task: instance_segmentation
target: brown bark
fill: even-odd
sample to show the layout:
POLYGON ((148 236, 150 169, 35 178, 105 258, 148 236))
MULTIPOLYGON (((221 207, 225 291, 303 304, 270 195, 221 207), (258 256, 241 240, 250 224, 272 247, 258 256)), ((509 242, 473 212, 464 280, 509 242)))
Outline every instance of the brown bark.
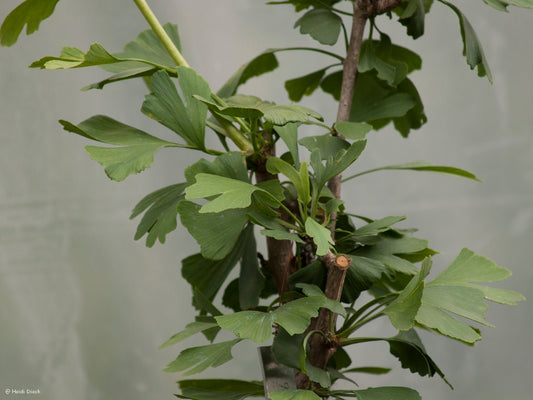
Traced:
MULTIPOLYGON (((363 36, 367 19, 366 12, 359 7, 360 1, 354 2, 354 12, 351 35, 347 55, 343 63, 343 73, 340 98, 337 116, 337 121, 348 121, 350 117, 357 69, 359 64, 359 59, 363 36)), ((328 183, 329 188, 336 198, 340 198, 341 190, 341 183, 342 175, 340 174, 330 180, 328 183)), ((332 223, 330 227, 332 234, 335 230, 337 213, 335 211, 331 216, 332 223)))
MULTIPOLYGON (((267 245, 268 259, 266 262, 266 269, 271 275, 280 295, 286 290, 289 271, 292 255, 292 241, 284 240, 277 240, 268 236, 266 240, 267 245)), ((265 166, 267 157, 275 155, 275 148, 273 144, 265 153, 264 159, 260 161, 256 167, 255 173, 256 179, 258 183, 274 179, 278 179, 277 175, 272 174, 267 171, 265 166)), ((289 216, 282 210, 281 219, 289 220, 289 216)))
MULTIPOLYGON (((351 35, 346 59, 343 63, 343 74, 337 121, 349 121, 361 47, 366 23, 368 19, 387 12, 400 5, 403 0, 358 0, 353 3, 354 10, 351 35)), ((334 329, 337 315, 325 309, 321 309, 319 315, 310 328, 310 330, 321 330, 330 340, 326 340, 322 335, 315 334, 310 338, 311 352, 311 362, 315 367, 325 368, 329 360, 338 349, 336 338, 331 336, 330 327, 334 329)), ((327 267, 327 277, 325 293, 328 298, 335 300, 340 300, 346 274, 350 261, 344 256, 336 257, 330 252, 322 258, 327 267)), ((336 197, 340 199, 342 178, 340 174, 328 181, 328 187, 336 197)), ((298 388, 305 388, 309 383, 308 378, 297 375, 298 388)), ((333 236, 336 223, 336 212, 332 217, 331 231, 333 236)))
MULTIPOLYGON (((321 335, 313 335, 311 339, 311 360, 313 365, 321 368, 325 368, 328 361, 338 348, 334 338, 330 334, 330 327, 334 327, 336 323, 337 315, 329 310, 322 308, 316 321, 315 329, 324 332, 330 338, 327 340, 321 335)), ((325 291, 325 295, 330 299, 338 301, 340 300, 346 274, 348 268, 351 260, 344 255, 340 255, 336 257, 329 251, 322 259, 326 265, 328 270, 325 291)))

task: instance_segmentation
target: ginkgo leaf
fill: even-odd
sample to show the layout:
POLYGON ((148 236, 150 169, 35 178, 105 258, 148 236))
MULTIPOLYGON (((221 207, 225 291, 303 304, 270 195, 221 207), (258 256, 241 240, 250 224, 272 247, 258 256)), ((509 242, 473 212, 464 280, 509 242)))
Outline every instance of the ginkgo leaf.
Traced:
POLYGON ((299 27, 302 34, 308 34, 320 43, 327 45, 334 45, 337 41, 341 30, 342 20, 337 14, 325 8, 318 8, 309 11, 300 18, 297 21, 294 26, 295 28, 299 27))
POLYGON ((348 139, 353 140, 360 140, 365 139, 366 135, 374 128, 366 123, 357 122, 341 121, 337 121, 334 125, 335 130, 341 135, 348 139))
POLYGON ((196 334, 204 331, 219 326, 213 318, 212 322, 201 321, 197 321, 190 323, 186 325, 185 329, 175 334, 162 344, 159 348, 162 348, 176 344, 196 334))
POLYGON ((322 400, 319 396, 312 391, 308 390, 285 390, 283 391, 278 391, 270 393, 269 396, 271 400, 322 400))
POLYGON ((201 173, 196 175, 196 183, 188 187, 185 192, 185 198, 189 200, 191 199, 208 198, 212 196, 219 196, 200 208, 200 213, 218 213, 230 209, 239 209, 249 207, 252 202, 252 194, 257 191, 267 194, 274 202, 278 202, 278 199, 267 191, 258 186, 237 180, 215 175, 201 173))
POLYGON ((310 163, 314 171, 316 181, 317 190, 321 190, 328 180, 343 172, 357 160, 364 150, 366 146, 366 140, 358 140, 353 143, 346 149, 341 149, 333 156, 328 157, 324 166, 322 162, 322 157, 320 148, 317 148, 312 151, 310 159, 310 163))
POLYGON ((414 329, 399 332, 398 335, 389 338, 373 337, 348 339, 352 344, 361 343, 366 343, 384 341, 389 344, 391 354, 395 356, 400 362, 402 367, 408 369, 413 373, 417 373, 421 376, 427 376, 431 377, 437 374, 453 389, 451 385, 446 379, 444 374, 437 365, 427 353, 418 335, 414 329))
MULTIPOLYGON (((145 66, 149 63, 162 66, 168 73, 172 73, 168 70, 176 70, 177 64, 157 35, 152 29, 146 29, 139 34, 136 38, 125 45, 123 51, 112 54, 119 59, 137 59, 142 61, 129 61, 116 64, 109 64, 102 66, 104 70, 117 73, 123 72, 145 66)), ((177 24, 167 23, 162 26, 164 30, 174 45, 181 51, 181 42, 177 24)))
POLYGON ((433 377, 436 373, 438 375, 453 389, 452 385, 449 383, 444 374, 433 360, 427 353, 422 342, 414 329, 410 330, 401 332, 397 335, 386 340, 389 344, 391 354, 395 356, 400 361, 402 368, 409 369, 412 373, 417 373, 421 376, 433 377))
POLYGON ((156 152, 165 147, 183 147, 178 144, 162 140, 133 127, 127 125, 106 116, 99 115, 90 118, 77 125, 63 120, 59 121, 65 130, 93 140, 123 147, 107 147, 85 146, 86 150, 91 158, 103 165, 107 175, 113 180, 122 181, 129 175, 138 173, 151 166, 156 152))
POLYGON ((321 296, 313 296, 298 299, 285 304, 279 308, 272 312, 273 317, 273 321, 281 326, 291 335, 302 333, 306 330, 309 325, 311 318, 318 317, 318 310, 323 307, 329 307, 325 297, 321 296))
POLYGON ((312 153, 315 149, 320 149, 320 153, 322 160, 326 160, 331 157, 335 157, 341 150, 347 150, 350 146, 349 142, 339 137, 326 134, 327 135, 313 136, 308 136, 301 139, 299 141, 300 144, 305 147, 312 153))
POLYGON ((268 229, 260 231, 261 234, 265 236, 274 238, 277 240, 289 240, 294 241, 300 243, 305 243, 300 237, 298 234, 287 231, 289 230, 275 229, 268 229))
POLYGON ((359 400, 389 400, 393 399, 410 400, 420 400, 422 399, 416 390, 410 388, 402 387, 378 387, 374 388, 370 388, 362 390, 351 390, 343 391, 343 394, 352 394, 359 400))
POLYGON ((392 228, 391 226, 406 219, 406 216, 398 216, 400 217, 393 216, 389 216, 369 223, 355 230, 352 235, 356 237, 360 236, 375 235, 379 233, 384 232, 392 228))
POLYGON ((179 84, 183 95, 180 96, 174 84, 165 71, 161 71, 154 74, 150 85, 152 93, 147 95, 141 110, 146 115, 162 124, 175 132, 180 136, 190 145, 205 151, 205 131, 207 111, 207 106, 193 98, 193 95, 209 96, 211 92, 209 86, 205 80, 192 69, 187 67, 178 67, 179 84))
POLYGON ((152 247, 157 239, 163 244, 166 239, 166 235, 176 229, 177 225, 178 204, 184 197, 184 191, 187 185, 186 183, 182 183, 168 186, 151 193, 145 197, 136 205, 131 214, 130 219, 135 218, 147 209, 139 224, 134 239, 138 240, 147 233, 146 244, 148 247, 152 247))
POLYGON ((54 11, 55 7, 59 0, 26 0, 9 13, 0 27, 0 44, 3 46, 11 46, 15 44, 25 25, 27 36, 37 31, 41 22, 51 16, 54 11))
POLYGON ((235 339, 229 341, 184 349, 175 360, 168 364, 164 371, 167 372, 182 372, 183 377, 201 372, 210 367, 217 367, 229 361, 233 358, 231 352, 232 347, 241 341, 241 339, 235 339))
POLYGON ((382 33, 380 41, 374 40, 368 40, 363 43, 361 50, 361 55, 359 67, 359 72, 367 72, 373 69, 376 71, 378 78, 385 81, 392 86, 396 86, 405 79, 408 74, 415 70, 421 69, 422 61, 420 57, 415 53, 403 47, 392 44, 390 38, 382 33))
MULTIPOLYGON (((107 78, 85 87, 81 90, 101 89, 108 84, 138 77, 149 77, 161 69, 165 69, 171 76, 177 76, 176 70, 177 65, 153 30, 149 29, 142 32, 132 41, 125 45, 123 52, 113 53, 114 57, 120 60, 124 59, 135 60, 145 60, 143 61, 121 61, 116 63, 99 65, 101 68, 115 74, 107 78)), ((179 34, 177 26, 173 24, 168 23, 162 26, 168 36, 177 48, 181 50, 181 46, 179 34)))
POLYGON ((274 129, 275 131, 280 137, 287 146, 292 156, 294 162, 297 167, 299 163, 298 135, 298 123, 289 123, 282 126, 276 126, 274 129))
POLYGON ((346 311, 340 302, 327 298, 323 292, 317 285, 304 283, 298 283, 294 286, 301 289, 305 295, 309 297, 316 296, 320 296, 324 297, 326 306, 325 307, 339 315, 344 316, 346 315, 346 311))
POLYGON ((309 108, 297 105, 278 105, 274 103, 262 100, 255 96, 237 95, 224 100, 226 105, 221 105, 202 96, 193 96, 198 100, 202 102, 208 106, 211 112, 222 116, 237 117, 255 120, 253 119, 263 118, 272 125, 281 126, 294 122, 308 122, 310 117, 322 121, 323 117, 315 111, 309 108))
POLYGON ((467 62, 471 69, 477 68, 479 78, 480 77, 487 76, 488 80, 492 83, 492 77, 490 69, 480 42, 472 26, 466 16, 461 12, 457 6, 444 0, 438 0, 452 9, 459 19, 461 34, 463 42, 463 54, 466 58, 467 62))
POLYGON ((272 335, 272 330, 273 318, 271 313, 268 313, 256 311, 241 311, 236 313, 216 317, 216 321, 221 328, 229 330, 239 337, 245 339, 249 339, 257 343, 262 343, 268 341, 272 335))
POLYGON ((320 256, 325 255, 334 244, 334 241, 331 235, 331 231, 317 222, 313 218, 308 218, 305 223, 305 229, 307 234, 311 237, 317 246, 316 254, 320 256))
MULTIPOLYGON (((164 70, 175 76, 177 67, 176 63, 152 30, 145 30, 135 40, 127 44, 123 52, 113 54, 105 49, 101 44, 97 43, 92 44, 86 53, 74 47, 64 47, 59 57, 51 56, 44 57, 32 63, 29 67, 47 69, 64 69, 99 66, 111 72, 124 74, 124 78, 132 71, 137 71, 141 68, 150 68, 152 73, 160 69, 164 70)), ((176 25, 166 24, 164 29, 175 45, 179 47, 180 43, 176 25)), ((101 87, 106 83, 102 82, 88 86, 88 88, 101 87)))
POLYGON ((431 259, 428 257, 423 263, 420 272, 415 276, 411 280, 404 289, 400 292, 399 296, 386 307, 382 312, 389 317, 393 326, 400 331, 407 331, 413 327, 417 313, 421 305, 421 302, 424 290, 424 279, 429 274, 432 264, 431 259))
POLYGON ((272 174, 276 174, 280 173, 286 176, 292 183, 296 189, 298 196, 298 200, 303 206, 307 206, 307 205, 311 199, 310 192, 309 176, 306 162, 301 163, 299 171, 296 170, 293 166, 279 158, 275 157, 269 157, 266 164, 267 171, 272 174))
POLYGON ((245 210, 238 209, 234 210, 229 210, 219 213, 200 213, 201 206, 189 201, 181 201, 178 205, 178 210, 182 224, 187 228, 189 232, 200 245, 202 254, 206 259, 219 260, 225 258, 234 247, 248 219, 245 210), (217 227, 216 231, 212 227, 217 227))
POLYGON ((406 3, 404 3, 398 7, 399 22, 407 28, 407 34, 415 39, 419 38, 424 34, 425 28, 425 17, 429 10, 433 1, 434 0, 410 0, 406 3))
POLYGON ((237 72, 232 75, 229 79, 217 93, 218 96, 222 98, 226 98, 234 96, 238 88, 250 79, 275 70, 279 65, 278 61, 275 55, 275 49, 269 49, 264 52, 250 61, 241 66, 237 72))
POLYGON ((529 9, 533 9, 533 0, 482 0, 487 4, 500 11, 507 11, 507 8, 509 5, 529 9))
POLYGON ((178 384, 182 392, 182 395, 176 395, 177 397, 195 400, 243 400, 249 397, 260 397, 265 396, 263 382, 250 381, 252 382, 237 380, 215 379, 198 379, 196 380, 179 380, 178 384))
POLYGON ((326 72, 327 68, 325 68, 294 79, 288 80, 285 83, 285 88, 288 94, 291 101, 299 102, 304 96, 309 96, 319 87, 320 83, 326 72))
POLYGON ((318 316, 318 310, 323 307, 339 313, 344 314, 344 310, 338 302, 334 302, 327 298, 323 294, 313 295, 314 296, 300 298, 284 304, 275 310, 270 312, 250 311, 242 311, 232 314, 214 317, 221 328, 230 330, 239 337, 243 339, 249 339, 255 342, 260 343, 268 341, 272 336, 272 324, 277 323, 282 327, 291 335, 302 333, 307 329, 310 323, 311 319, 318 316))
POLYGON ((480 181, 475 175, 465 170, 456 167, 436 165, 423 161, 416 161, 412 162, 399 164, 376 168, 364 171, 348 177, 344 178, 343 182, 374 172, 389 170, 408 170, 415 171, 432 172, 455 175, 469 179, 480 181))
MULTIPOLYGON (((483 299, 494 300, 491 289, 477 284, 481 282, 494 282, 504 280, 511 274, 509 270, 498 266, 492 261, 476 254, 470 250, 464 248, 450 266, 431 282, 426 283, 422 300, 422 304, 416 317, 416 321, 422 325, 433 329, 446 336, 471 344, 482 338, 479 331, 469 326, 449 313, 489 326, 485 319, 485 312, 488 308, 483 299)), ((497 300, 505 304, 512 304, 525 298, 515 292, 499 289, 497 300)))

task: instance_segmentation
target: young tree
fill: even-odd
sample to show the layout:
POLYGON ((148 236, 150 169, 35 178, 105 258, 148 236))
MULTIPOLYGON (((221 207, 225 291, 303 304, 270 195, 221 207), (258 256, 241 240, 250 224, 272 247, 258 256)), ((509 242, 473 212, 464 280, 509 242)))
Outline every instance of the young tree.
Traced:
MULTIPOLYGON (((378 170, 407 170, 445 173, 476 180, 475 175, 458 168, 419 162, 387 166, 343 177, 343 172, 358 160, 366 146, 366 134, 391 124, 404 138, 427 122, 421 98, 408 75, 422 66, 418 54, 395 44, 380 28, 380 17, 396 19, 414 39, 423 35, 426 14, 435 6, 433 1, 411 0, 296 0, 273 2, 302 12, 294 26, 323 45, 317 48, 269 49, 244 65, 216 93, 182 56, 177 25, 161 25, 144 0, 134 0, 151 27, 125 46, 124 51, 112 54, 96 42, 86 53, 73 47, 64 47, 59 57, 47 56, 33 63, 32 68, 61 69, 100 66, 113 75, 86 88, 93 89, 124 80, 143 78, 149 89, 141 111, 176 133, 181 140, 165 141, 112 118, 98 115, 77 124, 61 120, 64 130, 110 146, 86 146, 89 156, 101 164, 109 178, 120 181, 151 166, 155 153, 164 147, 194 150, 205 155, 184 171, 185 180, 147 195, 133 210, 132 219, 143 214, 135 238, 145 237, 148 246, 165 241, 166 235, 177 227, 177 218, 198 242, 202 251, 183 259, 182 275, 193 287, 193 302, 199 317, 163 344, 172 345, 201 332, 213 344, 185 349, 166 369, 190 375, 231 360, 231 349, 245 339, 260 343, 273 340, 272 348, 263 350, 264 360, 274 358, 277 373, 285 367, 296 371, 294 381, 287 379, 285 390, 272 389, 276 383, 266 370, 264 384, 234 380, 181 380, 182 397, 194 399, 259 396, 266 394, 273 400, 291 398, 343 397, 416 399, 420 396, 413 389, 396 387, 336 389, 331 384, 355 372, 385 373, 383 369, 352 368, 347 346, 376 341, 386 342, 403 367, 423 376, 444 375, 423 347, 416 329, 425 329, 471 345, 481 339, 481 332, 464 319, 485 325, 486 300, 512 305, 524 299, 520 294, 479 284, 503 280, 510 272, 466 248, 437 278, 427 281, 434 253, 427 241, 413 236, 413 230, 394 227, 405 217, 386 216, 375 219, 355 214, 355 205, 341 200, 341 183, 378 170), (270 72, 278 66, 277 53, 284 51, 318 51, 333 60, 314 72, 284 82, 291 101, 296 103, 319 88, 339 102, 337 115, 329 117, 298 104, 281 105, 253 96, 238 94, 238 88, 252 78, 270 72), (358 330, 380 317, 388 318, 399 333, 392 337, 361 337, 358 330), (235 333, 234 340, 214 342, 221 328, 235 333), (346 52, 339 55, 323 48, 344 40, 346 52), (234 313, 223 314, 212 302, 222 292, 222 303, 234 313), (216 150, 206 146, 206 135, 216 135, 221 144, 216 150), (265 236, 268 254, 258 254, 256 239, 265 236), (322 129, 321 135, 305 136, 309 124, 322 129), (240 263, 239 278, 227 283, 228 275, 240 263), (281 142, 288 151, 280 154, 281 142)), ((25 24, 29 34, 37 29, 41 21, 51 15, 58 0, 27 0, 8 15, 0 31, 1 44, 13 45, 25 24)), ((482 77, 492 77, 479 41, 467 17, 451 2, 440 0, 440 13, 447 7, 458 17, 466 62, 482 77)), ((509 5, 533 9, 531 1, 484 0, 489 5, 504 12, 509 5)))

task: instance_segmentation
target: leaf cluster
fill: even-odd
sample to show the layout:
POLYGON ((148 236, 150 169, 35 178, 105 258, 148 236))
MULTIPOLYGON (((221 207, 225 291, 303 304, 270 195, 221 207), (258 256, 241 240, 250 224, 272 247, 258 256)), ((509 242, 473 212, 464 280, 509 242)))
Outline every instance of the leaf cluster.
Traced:
MULTIPOLYGON (((134 207, 130 218, 141 217, 134 239, 146 238, 146 244, 164 243, 180 221, 199 245, 199 252, 182 259, 182 277, 192 286, 192 304, 198 312, 195 319, 161 346, 172 346, 201 333, 210 343, 184 349, 164 370, 188 376, 231 361, 233 347, 245 340, 270 344, 277 363, 304 373, 311 383, 304 389, 267 393, 272 400, 310 400, 352 397, 362 400, 420 399, 416 391, 398 386, 336 391, 332 386, 338 379, 353 383, 352 374, 386 374, 389 367, 353 366, 345 347, 371 342, 388 342, 390 353, 407 369, 422 376, 445 376, 426 350, 417 332, 424 329, 470 345, 482 339, 479 325, 492 326, 486 320, 487 301, 513 305, 525 299, 519 293, 482 285, 507 279, 511 272, 466 248, 436 278, 428 279, 436 252, 429 247, 428 241, 414 236, 416 230, 397 227, 407 218, 400 216, 370 218, 350 212, 354 205, 345 203, 332 192, 328 183, 351 170, 367 147, 367 136, 391 123, 404 138, 427 122, 421 97, 409 75, 422 68, 421 56, 395 43, 378 25, 379 18, 371 18, 369 36, 362 43, 349 120, 328 122, 319 112, 296 103, 320 89, 339 102, 341 94, 344 57, 319 47, 268 49, 240 67, 216 93, 202 76, 172 56, 163 43, 162 36, 180 52, 181 42, 176 24, 166 24, 159 30, 146 30, 115 54, 96 42, 85 52, 73 47, 64 47, 59 56, 45 56, 30 67, 52 70, 98 66, 112 75, 83 89, 88 90, 131 79, 144 78, 148 90, 140 112, 177 135, 173 141, 164 140, 108 116, 96 115, 78 124, 60 120, 63 129, 99 144, 84 147, 90 157, 102 165, 108 177, 119 182, 152 166, 155 154, 164 148, 193 150, 204 156, 185 169, 183 180, 149 193, 134 207), (284 82, 291 104, 277 104, 254 95, 239 93, 240 87, 251 79, 277 69, 279 52, 312 51, 333 58, 335 62, 284 82), (290 256, 283 265, 274 265, 258 252, 255 229, 269 241, 289 244, 290 256), (344 284, 338 299, 327 295, 328 260, 346 259, 344 284), (361 337, 360 329, 381 317, 387 318, 398 333, 391 337, 361 337), (311 346, 315 335, 320 335, 333 353, 324 369, 312 364, 311 346), (328 331, 314 329, 314 319, 326 314, 331 321, 328 331), (216 343, 220 330, 230 331, 235 338, 216 343), (310 137, 305 131, 308 125, 315 125, 320 133, 310 137), (208 148, 208 135, 218 138, 217 149, 208 148), (288 152, 276 155, 276 145, 283 143, 288 152), (237 265, 241 268, 235 279, 228 281, 237 265), (283 282, 274 278, 282 270, 283 282), (227 311, 214 305, 220 300, 227 311)), ((406 34, 417 40, 424 33, 427 14, 437 2, 448 7, 458 18, 467 64, 479 74, 493 80, 485 55, 471 23, 455 4, 444 0, 405 0, 388 14, 406 28, 406 34)), ((343 37, 348 48, 346 22, 352 14, 343 7, 352 2, 337 0, 290 0, 269 2, 275 5, 292 5, 299 14, 294 27, 323 46, 334 46, 343 37)), ((179 381, 181 399, 206 400, 224 398, 237 400, 265 395, 261 381, 204 379, 179 381)), ((41 21, 50 16, 59 0, 27 0, 9 14, 0 28, 0 44, 9 46, 15 43, 25 25, 29 34, 37 30, 41 21)), ((420 161, 374 168, 349 174, 343 182, 374 172, 388 170, 438 172, 480 181, 474 174, 459 168, 420 161)), ((503 12, 510 6, 533 8, 531 0, 483 0, 492 7, 503 12)))

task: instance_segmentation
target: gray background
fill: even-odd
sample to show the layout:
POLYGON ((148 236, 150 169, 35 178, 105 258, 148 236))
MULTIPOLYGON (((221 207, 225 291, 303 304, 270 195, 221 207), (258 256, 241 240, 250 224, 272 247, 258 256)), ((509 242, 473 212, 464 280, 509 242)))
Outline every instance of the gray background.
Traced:
MULTIPOLYGON (((60 1, 54 16, 43 23, 39 34, 22 38, 16 46, 0 50, 0 398, 31 398, 43 400, 79 400, 171 398, 178 375, 160 371, 183 347, 157 350, 157 346, 191 320, 190 290, 180 277, 180 259, 198 248, 182 227, 170 235, 166 245, 149 249, 132 239, 138 221, 128 221, 130 209, 148 192, 183 179, 182 170, 198 155, 178 150, 162 150, 150 170, 119 183, 108 181, 99 165, 90 160, 82 148, 85 140, 62 132, 56 120, 63 118, 75 123, 100 112, 163 137, 172 137, 162 128, 138 112, 146 90, 141 82, 116 84, 101 91, 82 92, 78 89, 107 75, 99 69, 56 72, 30 70, 25 67, 43 55, 56 55, 64 44, 85 49, 95 40, 115 52, 147 26, 130 1, 60 1), (9 389, 39 389, 38 395, 3 395, 9 389)), ((352 171, 418 159, 465 168, 479 175, 486 183, 480 184, 447 176, 395 172, 363 177, 344 187, 344 195, 354 212, 373 217, 407 214, 408 220, 403 226, 416 226, 442 254, 436 258, 434 270, 442 270, 464 246, 489 257, 515 274, 499 287, 517 290, 532 298, 533 218, 533 86, 530 75, 533 70, 533 13, 514 8, 509 15, 499 13, 477 1, 459 3, 482 40, 494 77, 494 85, 476 77, 465 65, 456 15, 437 3, 428 18, 426 36, 413 43, 400 28, 384 20, 379 24, 397 43, 406 45, 423 55, 425 69, 412 75, 424 101, 430 122, 408 140, 387 129, 371 134, 366 152, 352 171)), ((516 307, 491 306, 487 316, 497 329, 483 328, 484 340, 471 348, 434 335, 424 335, 427 348, 457 389, 452 393, 440 379, 420 378, 400 370, 380 379, 359 377, 361 385, 414 385, 426 399, 530 400, 532 308, 525 302, 516 307)), ((260 0, 151 1, 156 14, 179 25, 186 59, 216 88, 240 65, 268 47, 314 44, 291 28, 296 16, 288 7, 268 7, 260 0)), ((278 72, 251 82, 241 91, 287 103, 282 80, 315 70, 329 60, 321 56, 280 55, 282 66, 278 72)), ((235 360, 221 368, 205 372, 204 377, 261 378, 253 345, 245 343, 234 349, 235 360)), ((354 348, 355 365, 399 366, 383 345, 354 348)), ((331 124, 336 107, 328 97, 316 95, 303 103, 320 111, 331 124)), ((21 0, 1 0, 0 13, 2 20, 21 0)), ((369 329, 378 336, 390 328, 378 323, 369 329)))

